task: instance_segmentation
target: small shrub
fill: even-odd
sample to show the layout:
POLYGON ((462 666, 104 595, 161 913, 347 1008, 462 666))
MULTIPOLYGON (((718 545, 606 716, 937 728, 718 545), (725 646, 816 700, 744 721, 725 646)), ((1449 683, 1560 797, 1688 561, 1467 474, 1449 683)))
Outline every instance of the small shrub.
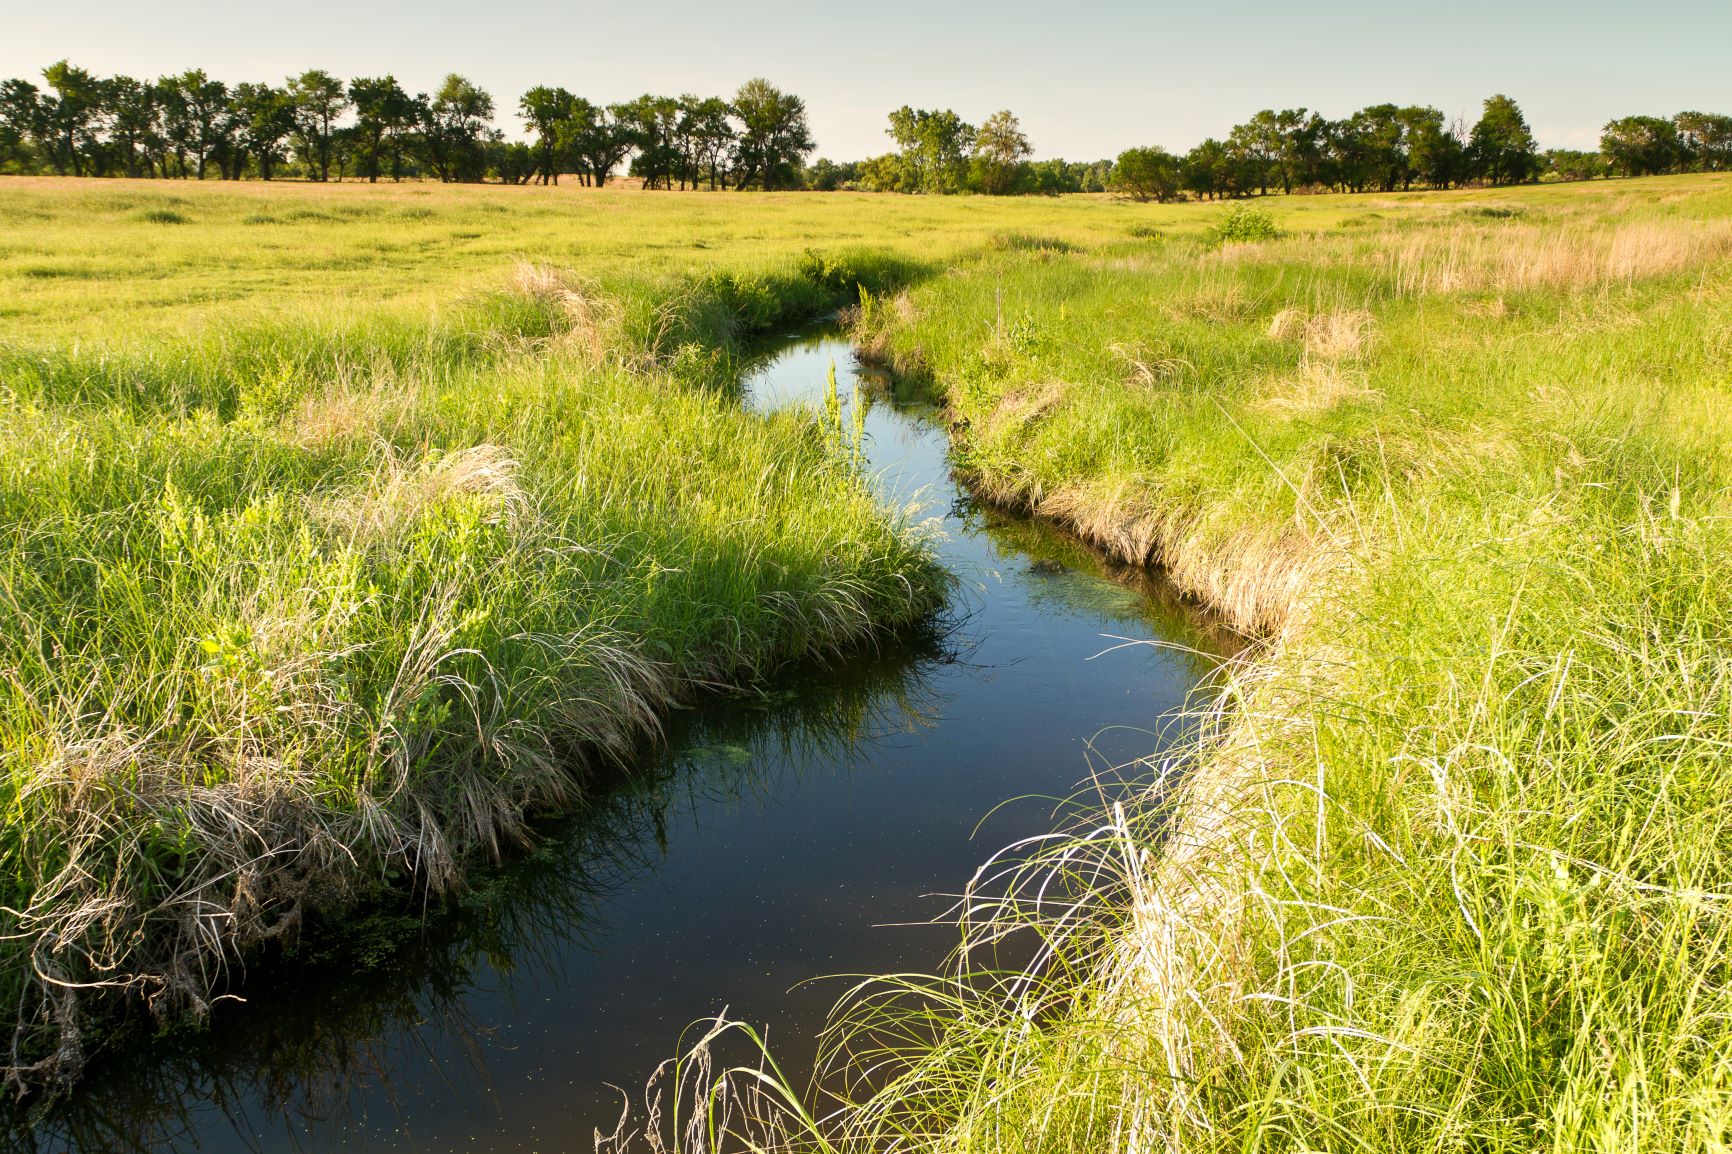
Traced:
POLYGON ((1143 223, 1138 223, 1131 226, 1127 231, 1132 238, 1155 240, 1162 239, 1164 234, 1161 230, 1149 224, 1143 223))
POLYGON ((161 224, 184 224, 191 223, 191 218, 170 209, 150 209, 135 214, 134 219, 143 222, 161 224))
POLYGON ((762 278, 749 275, 718 272, 709 275, 702 283, 702 292, 724 308, 739 332, 754 333, 768 330, 783 314, 784 308, 773 287, 762 278))
POLYGON ((1229 208, 1212 231, 1212 237, 1218 243, 1254 243, 1278 238, 1281 234, 1272 217, 1265 211, 1242 204, 1235 204, 1229 208))

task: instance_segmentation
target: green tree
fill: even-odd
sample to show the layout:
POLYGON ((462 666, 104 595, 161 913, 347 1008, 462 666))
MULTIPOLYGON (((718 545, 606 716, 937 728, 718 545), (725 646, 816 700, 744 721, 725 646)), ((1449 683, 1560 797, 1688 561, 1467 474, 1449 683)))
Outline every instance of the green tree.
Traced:
POLYGON ((1432 107, 1407 107, 1399 113, 1405 129, 1410 177, 1419 179, 1435 188, 1446 189, 1461 182, 1467 175, 1467 148, 1459 131, 1447 123, 1442 112, 1432 107))
POLYGON ((678 134, 681 141, 685 167, 689 170, 693 187, 705 178, 713 191, 723 184, 726 160, 736 141, 736 135, 730 119, 730 108, 727 102, 717 97, 699 98, 688 96, 682 98, 678 134))
POLYGON ((393 180, 400 180, 404 134, 412 128, 417 119, 414 102, 390 73, 379 77, 352 79, 348 87, 348 97, 355 114, 356 142, 370 182, 376 182, 381 172, 381 159, 389 154, 393 180))
POLYGON ((825 192, 836 191, 855 179, 858 166, 853 164, 838 164, 826 158, 820 157, 807 168, 804 175, 806 187, 812 191, 825 192))
POLYGON ((910 191, 902 187, 902 179, 906 171, 903 159, 898 153, 886 153, 858 162, 856 174, 856 184, 861 190, 871 192, 899 192, 910 191))
POLYGON ((521 142, 510 142, 495 138, 487 144, 488 168, 507 184, 527 184, 542 171, 541 160, 536 149, 521 142))
POLYGON ((543 185, 550 183, 557 184, 562 156, 561 141, 568 123, 577 111, 577 97, 562 87, 536 86, 524 93, 519 102, 519 114, 525 126, 535 137, 532 148, 535 174, 543 185))
POLYGON ((732 104, 732 113, 740 125, 734 151, 735 185, 740 189, 756 183, 767 191, 795 187, 800 166, 815 146, 808 123, 804 102, 798 96, 780 91, 761 77, 746 82, 738 91, 732 104))
POLYGON ((1234 127, 1229 136, 1227 145, 1244 167, 1250 181, 1262 194, 1267 195, 1284 148, 1285 136, 1283 114, 1272 110, 1262 110, 1245 123, 1234 127))
POLYGON ((294 102, 286 90, 264 83, 243 83, 236 86, 233 97, 233 106, 240 124, 240 137, 243 147, 252 157, 261 180, 272 180, 276 164, 283 159, 285 143, 293 135, 296 126, 294 102))
POLYGON ((1229 150, 1224 142, 1210 137, 1197 145, 1186 155, 1181 164, 1181 175, 1184 186, 1201 197, 1216 198, 1227 194, 1232 188, 1233 163, 1229 150))
POLYGON ((344 83, 326 71, 314 69, 288 80, 287 90, 293 100, 296 134, 312 180, 328 181, 332 162, 332 152, 339 121, 350 106, 344 83))
POLYGON ((1541 178, 1564 182, 1584 181, 1604 176, 1608 173, 1605 159, 1600 153, 1565 149, 1551 149, 1541 154, 1542 165, 1541 178))
POLYGON ((1303 108, 1282 110, 1274 114, 1277 144, 1271 167, 1273 180, 1279 182, 1284 193, 1290 194, 1298 187, 1322 181, 1329 122, 1303 108))
POLYGON ((1601 152, 1615 170, 1627 176, 1655 175, 1671 172, 1679 166, 1685 156, 1675 124, 1671 119, 1649 116, 1630 116, 1611 121, 1603 127, 1601 139, 1601 152))
POLYGON ((220 157, 231 145, 235 125, 226 84, 209 78, 203 70, 195 69, 162 80, 158 90, 169 95, 174 114, 169 134, 183 155, 191 154, 193 175, 200 180, 205 178, 209 162, 220 157))
POLYGON ((1109 187, 1139 202, 1172 200, 1179 195, 1183 183, 1180 159, 1165 149, 1157 146, 1128 149, 1120 155, 1112 168, 1109 187))
POLYGON ((421 140, 428 163, 444 182, 480 182, 487 171, 487 144, 499 134, 490 127, 495 108, 490 95, 459 74, 447 74, 438 91, 421 105, 421 140))
POLYGON ((644 189, 673 188, 672 178, 680 159, 676 138, 680 114, 679 102, 675 98, 646 94, 620 107, 619 118, 626 129, 635 152, 630 171, 640 178, 644 189))
MULTIPOLYGON (((1085 191, 1085 186, 1092 174, 1090 166, 1071 163, 1057 158, 1025 164, 1017 185, 1012 191, 1054 196, 1085 191)), ((1104 191, 1104 182, 1095 191, 1104 191)))
POLYGON ((107 101, 109 146, 123 173, 130 178, 152 174, 152 157, 161 150, 160 123, 160 106, 156 87, 126 76, 115 76, 107 82, 107 101))
POLYGON ((63 59, 44 70, 43 75, 53 94, 40 99, 44 143, 52 164, 59 174, 84 175, 91 169, 99 143, 100 114, 105 102, 104 86, 100 80, 87 70, 73 66, 63 59))
POLYGON ((1674 121, 1681 144, 1694 166, 1701 171, 1721 171, 1732 168, 1732 116, 1697 112, 1682 112, 1675 117, 1674 121))
POLYGON ((195 68, 174 77, 185 105, 185 124, 187 128, 187 145, 191 150, 197 179, 202 180, 210 163, 226 150, 234 129, 229 107, 229 85, 204 75, 204 68, 195 68))
POLYGON ((953 193, 961 189, 966 178, 969 151, 976 134, 974 128, 951 110, 919 110, 904 106, 891 113, 888 133, 900 148, 904 170, 899 182, 902 191, 935 194, 953 193))
POLYGON ((968 171, 968 150, 975 134, 972 125, 949 109, 916 109, 904 105, 890 114, 890 137, 902 152, 902 191, 941 194, 960 191, 968 171))
POLYGON ((622 122, 618 114, 621 105, 607 110, 580 98, 567 122, 560 145, 584 183, 601 187, 631 149, 631 137, 628 125, 622 122))
POLYGON ((1355 192, 1371 186, 1386 193, 1411 183, 1410 156, 1401 111, 1395 104, 1380 104, 1363 109, 1351 116, 1348 127, 1350 138, 1354 143, 1355 192))
POLYGON ((1009 110, 1001 110, 988 117, 975 134, 973 170, 980 190, 990 195, 1005 195, 1018 191, 1024 179, 1027 159, 1032 154, 1032 148, 1017 119, 1009 110))
POLYGON ((35 159, 34 148, 45 132, 46 118, 40 90, 30 82, 16 78, 0 81, 0 166, 9 163, 28 169, 35 159))
POLYGON ((1526 182, 1535 177, 1539 167, 1538 146, 1518 105, 1513 99, 1501 94, 1492 96, 1484 102, 1482 116, 1471 131, 1470 147, 1476 169, 1481 177, 1494 185, 1526 182))

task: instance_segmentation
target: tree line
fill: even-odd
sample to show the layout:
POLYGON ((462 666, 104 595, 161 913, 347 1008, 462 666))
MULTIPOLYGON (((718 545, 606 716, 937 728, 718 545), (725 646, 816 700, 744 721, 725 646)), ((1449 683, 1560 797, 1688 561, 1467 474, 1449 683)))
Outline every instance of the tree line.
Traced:
POLYGON ((509 142, 495 124, 495 100, 467 78, 451 73, 432 94, 410 94, 390 75, 345 80, 311 69, 278 84, 226 84, 197 69, 152 81, 94 75, 63 60, 43 70, 43 87, 22 78, 0 81, 0 172, 52 172, 65 175, 268 180, 290 172, 311 180, 427 177, 456 182, 557 183, 564 173, 587 185, 603 184, 623 166, 648 189, 755 188, 1005 195, 1116 191, 1139 200, 1210 199, 1309 190, 1360 192, 1644 175, 1732 169, 1732 116, 1696 112, 1619 118, 1605 125, 1598 152, 1540 149, 1518 104, 1505 94, 1488 98, 1472 126, 1428 106, 1373 105, 1336 120, 1303 108, 1260 111, 1220 139, 1208 138, 1181 156, 1157 146, 1128 149, 1114 161, 1033 160, 1031 142, 1010 110, 997 111, 976 126, 951 109, 898 108, 887 119, 894 150, 856 162, 807 161, 815 146, 802 99, 759 78, 744 83, 732 98, 652 95, 602 106, 560 87, 536 86, 523 94, 516 107, 528 140, 509 142))
POLYGON ((102 77, 62 60, 43 71, 44 87, 20 78, 0 81, 0 171, 67 175, 270 180, 290 169, 309 180, 430 177, 449 182, 557 182, 564 172, 587 184, 603 184, 625 161, 646 188, 797 188, 804 160, 814 147, 803 101, 760 78, 747 81, 732 98, 646 95, 632 101, 601 106, 558 87, 538 86, 523 94, 517 109, 530 140, 509 142, 494 124, 496 108, 492 95, 459 74, 449 74, 435 92, 410 95, 391 75, 343 80, 323 70, 308 70, 279 84, 227 84, 198 69, 148 82, 125 76, 102 77))
POLYGON ((1687 111, 1671 118, 1636 116, 1613 120, 1603 128, 1600 151, 1540 150, 1517 102, 1498 94, 1484 101, 1481 117, 1471 127, 1428 106, 1375 105, 1336 121, 1305 109, 1263 110, 1233 129, 1225 140, 1209 138, 1181 156, 1158 147, 1133 148, 1120 155, 1113 168, 1110 186, 1139 200, 1171 200, 1187 194, 1203 198, 1257 195, 1313 189, 1347 192, 1406 190, 1418 185, 1442 190, 1471 183, 1501 185, 1540 180, 1580 180, 1613 175, 1633 176, 1732 169, 1732 116, 1687 111))
POLYGON ((1054 194, 1106 191, 1113 166, 1113 161, 1072 162, 1059 159, 1031 161, 1032 147, 1017 118, 1008 110, 997 111, 976 127, 952 110, 919 110, 905 106, 890 113, 888 133, 898 150, 861 161, 838 163, 820 158, 805 173, 805 185, 816 190, 851 189, 864 191, 936 194, 977 193, 989 195, 1054 194))

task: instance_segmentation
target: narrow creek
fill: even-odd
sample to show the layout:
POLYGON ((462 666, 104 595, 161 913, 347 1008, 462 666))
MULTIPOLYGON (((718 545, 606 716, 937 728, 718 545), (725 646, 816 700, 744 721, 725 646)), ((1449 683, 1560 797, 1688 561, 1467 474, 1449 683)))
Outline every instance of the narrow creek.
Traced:
POLYGON ((975 506, 952 478, 945 430, 928 402, 862 369, 841 337, 822 332, 789 338, 744 379, 744 402, 761 410, 821 403, 832 362, 846 402, 868 403, 867 465, 890 500, 916 501, 942 526, 941 559, 960 579, 956 608, 936 635, 833 669, 792 674, 763 693, 684 712, 647 766, 584 813, 555 827, 539 850, 483 883, 449 915, 372 918, 330 946, 327 963, 247 984, 248 1006, 222 1008, 212 1029, 130 1047, 96 1065, 82 1090, 43 1117, 13 1119, 7 1136, 16 1148, 60 1151, 589 1150, 594 1129, 613 1129, 623 1087, 635 1092, 692 1021, 720 1012, 765 1026, 784 1066, 800 1070, 842 983, 823 976, 934 968, 954 940, 954 931, 918 923, 942 913, 975 866, 998 845, 1052 827, 1054 804, 1098 770, 1155 752, 1157 722, 1211 672, 1221 638, 1154 577, 1105 565, 1075 541, 1041 524, 975 506), (1178 647, 1120 644, 1120 638, 1169 642, 1178 647))

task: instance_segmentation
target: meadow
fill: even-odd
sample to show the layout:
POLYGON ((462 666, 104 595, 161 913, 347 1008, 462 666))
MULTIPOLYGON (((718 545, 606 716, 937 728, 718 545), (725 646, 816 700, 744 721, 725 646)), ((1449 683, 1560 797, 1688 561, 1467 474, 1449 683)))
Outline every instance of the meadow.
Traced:
POLYGON ((1148 208, 1099 198, 1051 199, 1020 206, 995 200, 837 195, 803 197, 742 193, 691 195, 609 188, 365 184, 96 182, 8 177, 0 203, 0 317, 10 340, 56 344, 185 336, 284 315, 330 317, 389 314, 421 319, 471 293, 494 289, 518 259, 548 264, 627 296, 712 270, 754 274, 791 264, 812 246, 827 251, 867 248, 875 253, 940 262, 1014 232, 1056 230, 1079 240, 1107 243, 1150 214, 1148 208))
POLYGON ((281 845, 384 844, 374 860, 419 874, 427 847, 482 848, 497 826, 451 816, 560 805, 549 735, 608 749, 655 714, 645 683, 735 680, 791 654, 839 648, 930 611, 943 594, 905 517, 874 507, 827 431, 806 420, 749 418, 726 403, 732 349, 748 331, 841 305, 863 352, 938 390, 949 408, 959 466, 983 497, 1058 520, 1124 559, 1154 565, 1253 639, 1195 745, 1138 768, 1067 836, 1014 848, 975 877, 960 912, 967 947, 947 973, 868 982, 841 1008, 829 1047, 844 1097, 815 1114, 757 1074, 672 1067, 673 1126, 739 1092, 720 1144, 988 1150, 1723 1149, 1732 1138, 1732 815, 1722 783, 1732 736, 1726 387, 1732 376, 1732 179, 1687 178, 1225 205, 506 189, 189 188, 162 207, 122 184, 8 184, 0 295, 7 303, 6 513, 8 869, 13 888, 85 920, 32 922, 44 1029, 57 1021, 54 964, 110 965, 140 909, 172 935, 211 932, 159 896, 254 884, 188 866, 287 793, 320 799, 281 845), (998 972, 989 945, 1022 934, 1039 942, 1032 971, 998 972))

